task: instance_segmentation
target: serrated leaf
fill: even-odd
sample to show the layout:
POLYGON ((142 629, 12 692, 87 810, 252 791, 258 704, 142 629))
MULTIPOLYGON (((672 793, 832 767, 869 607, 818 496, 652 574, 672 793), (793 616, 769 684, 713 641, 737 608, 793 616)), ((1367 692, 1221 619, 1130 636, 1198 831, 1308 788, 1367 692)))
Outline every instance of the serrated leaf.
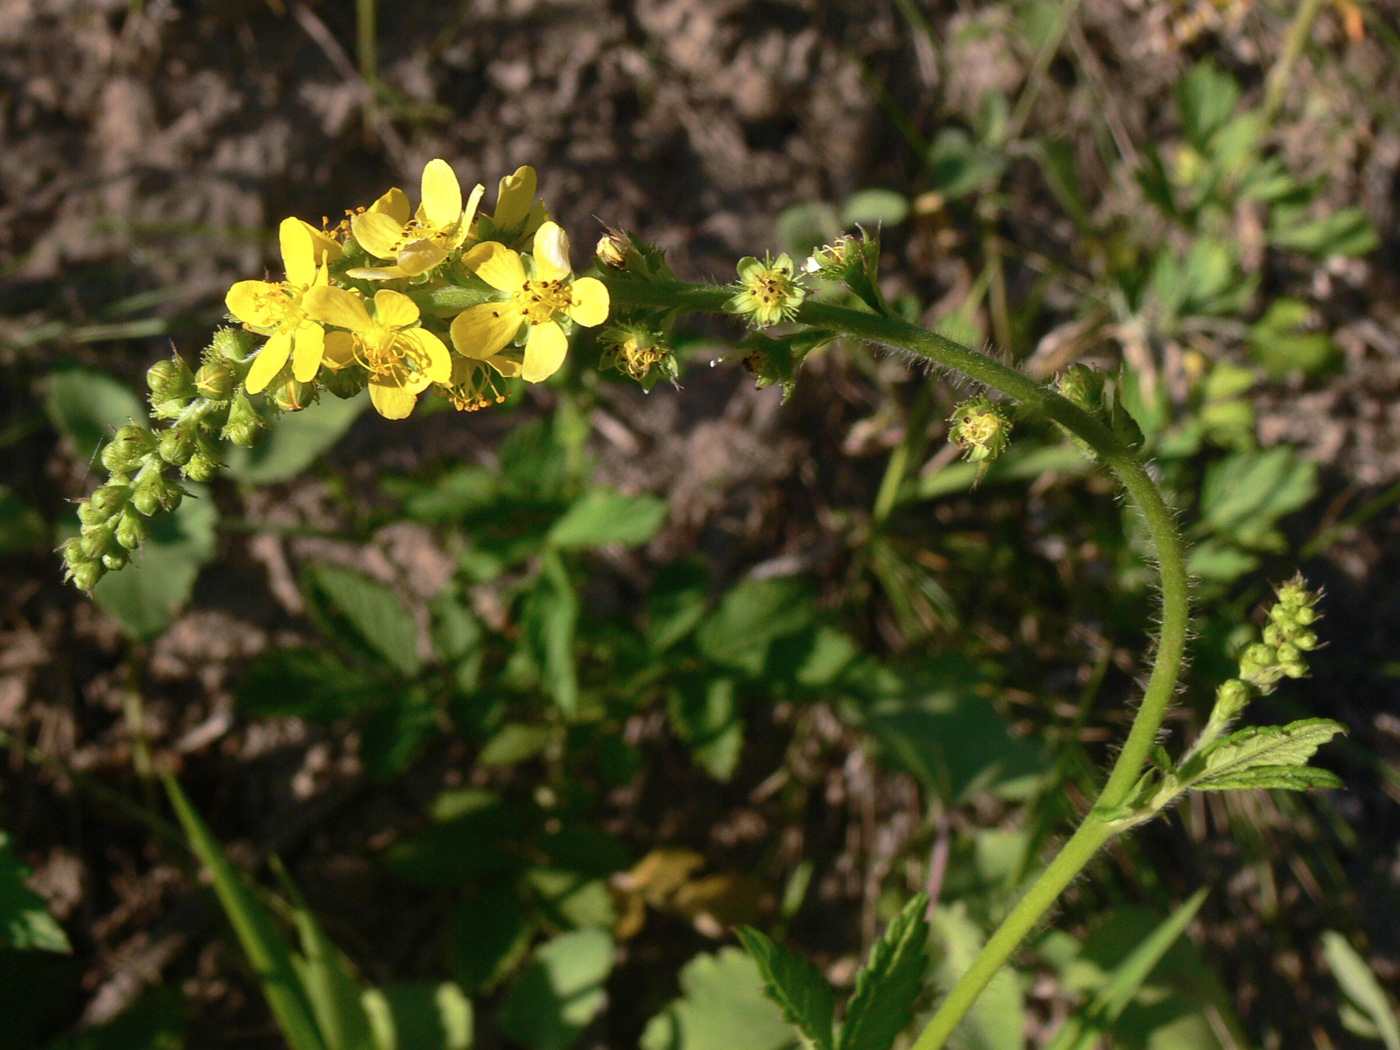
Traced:
POLYGON ((341 566, 324 564, 311 569, 311 579, 337 612, 344 617, 365 642, 398 670, 408 676, 415 676, 421 668, 416 623, 411 612, 388 585, 341 566))
POLYGON ((1315 718, 1298 721, 1282 727, 1251 727, 1224 737, 1200 758, 1199 770, 1183 770, 1183 779, 1187 786, 1196 789, 1217 790, 1235 786, 1291 786, 1286 784, 1278 785, 1268 782, 1280 775, 1279 770, 1304 768, 1320 746, 1346 730, 1342 724, 1328 719, 1315 718), (1265 771, 1253 778, 1251 771, 1261 769, 1265 771))
POLYGON ((715 955, 701 954, 692 959, 681 971, 679 980, 682 994, 648 1022, 639 1044, 644 1050, 794 1050, 799 1041, 797 1032, 782 1018, 779 1010, 763 993, 761 972, 752 958, 736 948, 726 947, 715 955))
POLYGON ((928 924, 925 915, 928 905, 928 895, 919 894, 912 898, 890 924, 881 940, 875 944, 865 965, 857 975, 854 993, 847 1007, 846 1019, 837 1042, 837 1050, 888 1050, 896 1038, 910 1022, 912 1006, 923 986, 927 961, 928 924))
POLYGON ((1200 790, 1265 789, 1306 790, 1321 788, 1340 788, 1344 786, 1340 778, 1330 771, 1308 766, 1281 766, 1254 766, 1233 776, 1212 777, 1208 782, 1191 784, 1192 789, 1200 790))
POLYGON ((665 521, 668 507, 663 500, 651 495, 629 496, 611 490, 599 488, 586 493, 550 528, 547 539, 549 543, 560 549, 585 549, 617 544, 629 547, 641 546, 649 541, 665 521))
POLYGON ((758 930, 742 925, 736 931, 741 941, 757 963, 764 979, 765 994, 782 1008, 785 1019, 799 1027, 819 1050, 833 1050, 833 1024, 835 1001, 831 988, 813 963, 783 945, 776 943, 758 930))

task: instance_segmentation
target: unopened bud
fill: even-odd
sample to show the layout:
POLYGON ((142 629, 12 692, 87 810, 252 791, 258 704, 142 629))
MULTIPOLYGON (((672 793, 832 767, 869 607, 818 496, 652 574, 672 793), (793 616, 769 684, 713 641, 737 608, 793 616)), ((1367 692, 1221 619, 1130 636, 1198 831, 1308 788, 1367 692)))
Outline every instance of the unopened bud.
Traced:
POLYGON ((286 412, 295 412, 303 410, 315 400, 317 386, 315 382, 302 383, 293 378, 268 393, 276 407, 286 412))
POLYGON ((1082 364, 1076 364, 1055 377, 1055 387, 1058 393, 1082 409, 1093 412, 1100 408, 1104 381, 1103 374, 1094 369, 1082 364))
POLYGON ((139 468, 156 446, 156 438, 151 432, 136 424, 129 424, 118 429, 112 440, 104 449, 102 455, 102 463, 111 473, 125 473, 139 468))
MULTIPOLYGON (((222 431, 223 436, 234 444, 243 447, 250 447, 260 440, 267 427, 266 421, 253 405, 244 391, 239 390, 235 396, 229 410, 228 420, 222 431)), ((205 456, 217 462, 217 454, 209 456, 205 456)))
POLYGON ((159 453, 162 460, 174 466, 181 466, 188 462, 197 447, 193 426, 174 426, 164 431, 161 435, 159 445, 159 453))
POLYGON ((130 562, 126 550, 119 548, 115 548, 101 557, 101 563, 106 569, 114 571, 122 569, 130 562))
POLYGON ((87 559, 68 566, 68 576, 75 586, 84 591, 90 591, 105 573, 104 567, 100 561, 95 559, 87 559))
POLYGON ((210 347, 206 354, 207 360, 222 359, 232 362, 243 362, 249 357, 258 338, 254 334, 243 328, 225 327, 216 331, 211 341, 210 347))
POLYGON ((110 526, 103 524, 86 527, 80 541, 81 551, 89 558, 96 558, 116 548, 115 532, 110 526))
POLYGON ((149 534, 149 528, 145 520, 132 509, 128 507, 121 515, 115 530, 115 537, 118 544, 128 550, 138 549, 149 534))
POLYGON ((226 401, 231 397, 236 383, 236 376, 230 365, 221 360, 211 360, 201 366, 195 377, 195 386, 199 395, 211 401, 226 401))

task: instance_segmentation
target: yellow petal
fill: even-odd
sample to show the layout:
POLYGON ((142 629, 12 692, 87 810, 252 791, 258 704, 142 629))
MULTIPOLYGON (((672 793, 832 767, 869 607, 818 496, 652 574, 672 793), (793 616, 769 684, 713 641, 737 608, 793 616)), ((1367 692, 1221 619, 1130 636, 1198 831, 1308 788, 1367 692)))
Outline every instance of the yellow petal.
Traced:
POLYGON ((290 333, 278 332, 272 336, 256 356, 247 376, 245 384, 248 393, 258 393, 265 389, 269 382, 285 365, 292 348, 292 339, 290 333))
POLYGON ((453 320, 450 331, 453 346, 465 357, 477 360, 487 360, 513 341, 523 320, 523 314, 515 303, 485 303, 465 309, 453 320))
POLYGON ((235 283, 226 295, 226 305, 231 315, 241 322, 257 327, 270 328, 279 324, 285 315, 285 300, 278 294, 281 286, 261 281, 249 280, 235 283))
POLYGON ((390 419, 403 419, 411 414, 416 403, 416 395, 387 377, 383 379, 372 379, 369 385, 371 401, 377 411, 384 417, 390 419))
POLYGON ((374 296, 376 318, 380 324, 392 328, 403 328, 418 322, 420 315, 419 307, 409 297, 393 290, 381 289, 374 296))
POLYGON ((517 225, 528 216, 535 197, 537 186, 537 177, 534 169, 527 165, 519 168, 512 175, 501 179, 499 186, 498 199, 495 213, 493 217, 497 226, 504 229, 517 225))
POLYGON ((369 327, 372 323, 363 301, 357 294, 337 287, 317 287, 309 290, 303 298, 303 307, 307 314, 317 321, 354 331, 361 331, 369 327))
POLYGON ((321 365, 325 347, 326 333, 320 325, 313 322, 306 322, 292 333, 293 340, 292 355, 294 378, 299 382, 306 383, 314 379, 321 365))
POLYGON ((463 264, 489 285, 503 291, 518 291, 523 287, 526 277, 524 267, 518 254, 499 242, 489 241, 475 246, 462 257, 463 264))
POLYGON ((508 355, 499 353, 489 358, 484 362, 505 378, 515 378, 520 376, 522 372, 522 363, 518 355, 508 355))
POLYGON ((342 248, 340 243, 323 231, 316 228, 307 223, 302 223, 312 238, 315 260, 318 265, 324 265, 329 262, 338 260, 342 254, 342 248))
POLYGON ((569 316, 580 325, 591 327, 601 324, 608 318, 610 301, 606 286, 600 281, 594 278, 585 277, 574 281, 571 287, 572 303, 568 310, 569 316))
POLYGON ((286 218, 279 225, 279 238, 282 257, 289 284, 299 289, 312 285, 316 275, 316 263, 313 240, 306 223, 296 218, 286 218))
POLYGON ((474 188, 467 201, 462 214, 462 222, 459 232, 458 243, 467 236, 477 213, 480 203, 484 196, 485 188, 483 184, 478 183, 474 188))
POLYGON ((387 215, 391 218, 401 227, 409 221, 412 211, 408 196, 403 190, 396 187, 391 189, 374 202, 367 212, 387 215))
POLYGON ((449 258, 449 252, 430 240, 419 239, 403 247, 398 253, 398 268, 404 275, 415 276, 427 272, 449 258))
POLYGON ((560 226, 552 221, 541 225, 534 236, 533 245, 533 254, 536 262, 537 276, 542 280, 558 280, 568 276, 572 273, 569 258, 569 242, 566 234, 560 226))
POLYGON ((413 346, 417 353, 417 363, 422 373, 430 382, 450 383, 452 371, 452 357, 446 346, 436 335, 421 328, 404 330, 399 337, 413 346))
POLYGON ((352 233, 355 239, 364 250, 373 257, 386 259, 394 257, 402 240, 404 224, 383 213, 365 212, 352 217, 351 221, 352 233))
POLYGON ((451 227, 461 219, 463 210, 460 184, 451 166, 441 159, 433 159, 425 166, 422 176, 422 194, 420 212, 432 226, 440 228, 451 227))
POLYGON ((568 341, 562 330, 552 321, 532 326, 526 345, 521 377, 528 382, 541 382, 555 373, 563 363, 568 347, 568 341))
POLYGON ((362 267, 351 268, 346 271, 346 276, 355 279, 378 281, 390 280, 409 277, 406 273, 397 266, 377 268, 362 267))
POLYGON ((354 337, 346 332, 333 331, 325 333, 324 342, 323 361, 328 367, 337 370, 354 363, 354 337))

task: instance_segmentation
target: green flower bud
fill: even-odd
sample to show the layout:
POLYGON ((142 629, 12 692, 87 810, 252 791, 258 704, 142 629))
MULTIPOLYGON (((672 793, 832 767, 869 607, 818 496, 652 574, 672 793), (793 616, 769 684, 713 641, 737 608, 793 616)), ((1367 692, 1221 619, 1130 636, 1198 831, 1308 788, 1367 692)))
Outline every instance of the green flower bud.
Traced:
POLYGON ((102 461, 109 471, 116 473, 125 473, 139 468, 156 446, 156 438, 149 430, 133 423, 119 428, 111 441, 103 450, 102 461))
POLYGON ((1309 630, 1304 629, 1297 632, 1291 640, 1293 645, 1300 651, 1310 651, 1315 649, 1318 644, 1318 639, 1316 634, 1309 630))
POLYGON ((139 513, 147 517, 151 517, 160 511, 172 511, 179 505, 182 493, 178 485, 166 477, 159 468, 147 467, 135 480, 130 505, 139 513))
POLYGON ((1262 634, 1264 644, 1271 646, 1276 646, 1286 639, 1278 623, 1270 623, 1265 625, 1262 634))
POLYGON ((174 466, 183 466, 194 453, 197 444, 193 426, 175 426, 167 429, 161 434, 159 445, 159 454, 162 460, 174 466))
POLYGON ((115 530, 115 537, 118 544, 128 550, 138 549, 149 534, 149 528, 144 519, 132 509, 128 508, 122 512, 115 530))
POLYGON ((88 557, 83 553, 81 539, 77 537, 73 537, 61 544, 58 550, 64 561, 66 569, 71 573, 77 566, 87 561, 88 557))
POLYGON ((202 364, 195 377, 195 385, 199 396, 211 401, 226 401, 231 397, 236 384, 236 375, 231 366, 222 360, 212 360, 202 364))
POLYGON ((1094 413, 1101 407, 1104 382, 1103 374, 1094 369, 1082 364, 1076 364, 1055 377, 1054 386, 1059 394, 1086 411, 1094 413))
POLYGON ((129 558, 125 550, 119 548, 115 548, 102 556, 101 563, 106 569, 114 571, 122 569, 129 563, 129 558))
POLYGON ((216 477, 222 465, 217 449, 210 443, 201 438, 196 452, 182 469, 183 475, 190 480, 198 482, 207 482, 216 477))
POLYGON ((320 385, 338 398, 343 400, 354 396, 366 387, 368 379, 365 369, 355 364, 335 370, 324 369, 319 377, 320 385))
POLYGON ((177 354, 173 358, 155 363, 147 372, 147 381, 151 391, 150 399, 154 414, 159 418, 176 418, 196 396, 195 378, 193 374, 177 354))
POLYGON ((89 558, 97 558, 116 548, 115 532, 111 527, 105 524, 86 527, 80 541, 82 553, 89 558))
POLYGON ((956 407, 949 421, 952 425, 949 432, 949 440, 963 449, 964 458, 980 465, 976 479, 980 480, 990 462, 1002 453, 1009 444, 1011 422, 1003 410, 985 397, 980 396, 965 401, 956 407))
POLYGON ((81 590, 90 592, 105 573, 102 563, 97 559, 79 561, 77 564, 70 564, 68 568, 68 578, 81 590))
POLYGON ((206 363, 213 361, 241 362, 246 360, 250 354, 256 341, 254 334, 240 327, 226 327, 216 330, 205 356, 206 363))
POLYGON ((316 400, 317 388, 316 382, 302 383, 293 378, 268 392, 274 404, 284 412, 295 412, 303 410, 316 400))
POLYGON ((1215 701, 1215 711, 1211 714, 1212 721, 1229 721, 1247 705, 1250 699, 1250 691, 1246 683, 1238 679, 1230 679, 1220 685, 1217 690, 1215 701))
POLYGON ((96 525, 108 520, 110 514, 96 505, 90 499, 79 502, 77 510, 79 521, 85 526, 96 525))
MULTIPOLYGON (((224 437, 236 445, 249 448, 260 440, 267 427, 266 421, 253 405, 244 391, 239 390, 235 396, 229 410, 228 421, 222 432, 224 437)), ((217 452, 210 457, 209 450, 202 449, 207 457, 217 463, 217 452)))
POLYGON ((132 493, 131 486, 124 482, 109 482, 95 490, 89 499, 92 506, 107 518, 120 511, 128 502, 132 493))
POLYGON ((596 255, 600 264, 609 269, 644 274, 647 269, 644 259, 629 235, 623 231, 610 229, 598 242, 596 248, 596 255))

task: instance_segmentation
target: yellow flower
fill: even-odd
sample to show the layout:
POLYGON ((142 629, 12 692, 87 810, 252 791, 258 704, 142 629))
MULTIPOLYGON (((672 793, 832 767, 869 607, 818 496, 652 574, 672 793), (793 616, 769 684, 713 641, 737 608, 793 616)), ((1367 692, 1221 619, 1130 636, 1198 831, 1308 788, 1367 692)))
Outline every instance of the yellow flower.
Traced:
POLYGON ((352 217, 351 228, 355 239, 373 258, 397 260, 392 266, 359 268, 348 271, 350 277, 379 280, 418 276, 443 263, 468 237, 484 188, 478 183, 464 206, 459 182, 450 165, 440 159, 434 159, 425 166, 422 176, 422 198, 416 214, 410 216, 408 196, 398 189, 392 189, 367 210, 352 217))
POLYGON ((452 375, 451 353, 437 336, 417 326, 420 314, 418 306, 404 294, 385 289, 376 292, 372 317, 360 295, 340 288, 322 286, 311 290, 305 298, 307 312, 320 321, 349 331, 329 331, 325 337, 325 360, 335 370, 357 362, 368 371, 371 401, 382 416, 392 419, 406 418, 413 411, 417 395, 433 383, 449 383, 452 375))
POLYGON ((243 281, 235 283, 226 295, 226 305, 231 315, 253 330, 271 335, 254 360, 245 385, 249 393, 260 393, 291 357, 294 377, 304 383, 314 378, 321 365, 325 335, 323 327, 305 313, 304 296, 309 289, 329 283, 325 264, 340 257, 340 245, 302 220, 288 217, 279 226, 279 239, 287 278, 285 282, 243 281))
POLYGON ((526 165, 500 180, 496 210, 492 215, 479 217, 477 235, 481 239, 495 239, 512 246, 524 246, 549 217, 543 201, 536 201, 537 175, 533 167, 526 165))
POLYGON ((595 278, 573 279, 568 256, 568 240, 563 230, 552 221, 540 226, 534 237, 533 265, 528 271, 521 255, 496 241, 481 242, 462 257, 462 263, 493 288, 509 294, 509 298, 469 307, 455 318, 450 328, 453 345, 465 357, 486 362, 506 374, 500 352, 516 341, 524 324, 528 329, 519 375, 528 382, 541 382, 560 368, 567 350, 568 338, 560 322, 561 317, 589 327, 601 324, 608 317, 609 299, 606 287, 595 278))

